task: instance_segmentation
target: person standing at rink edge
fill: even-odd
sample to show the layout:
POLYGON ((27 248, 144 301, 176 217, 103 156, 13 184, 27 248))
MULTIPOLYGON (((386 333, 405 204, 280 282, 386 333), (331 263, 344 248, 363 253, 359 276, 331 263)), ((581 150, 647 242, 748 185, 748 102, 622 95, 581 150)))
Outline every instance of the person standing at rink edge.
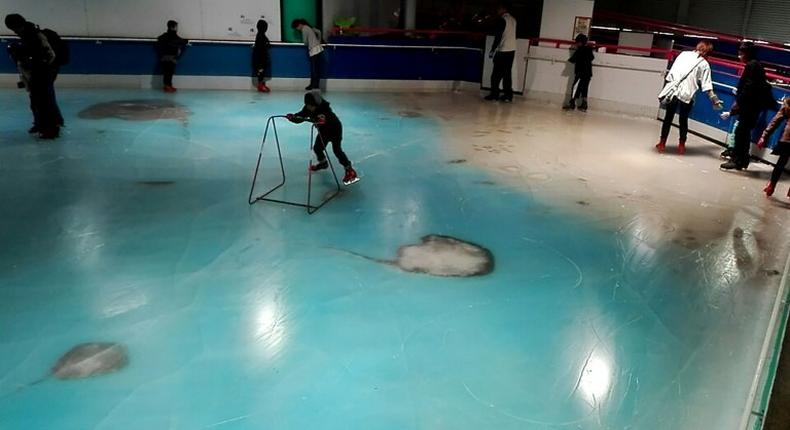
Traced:
POLYGON ((158 37, 156 45, 160 65, 163 76, 163 91, 169 93, 173 93, 177 91, 173 84, 173 77, 175 73, 177 64, 187 45, 188 41, 181 38, 178 34, 178 23, 173 20, 167 21, 167 31, 158 37))
POLYGON ((592 48, 588 43, 589 39, 585 34, 580 34, 575 37, 576 48, 568 61, 574 65, 574 85, 576 89, 569 102, 564 108, 566 110, 572 110, 578 107, 579 111, 586 112, 588 108, 587 97, 588 97, 589 87, 593 74, 593 62, 595 58, 592 48), (577 106, 576 101, 581 99, 581 103, 577 106))
MULTIPOLYGON (((770 136, 777 130, 782 122, 784 122, 784 128, 777 144, 773 149, 772 154, 779 157, 773 169, 770 181, 764 190, 767 197, 771 197, 774 193, 776 187, 790 159, 790 98, 786 98, 782 100, 782 106, 761 136, 758 143, 758 148, 764 149, 770 136)), ((790 198, 790 190, 788 190, 787 197, 790 198)))
POLYGON ((271 45, 266 33, 268 29, 268 23, 262 19, 257 22, 257 33, 253 50, 253 68, 257 81, 257 91, 267 93, 271 91, 266 84, 266 78, 271 76, 271 68, 270 51, 271 45))
POLYGON ((776 100, 773 95, 771 86, 767 81, 765 70, 757 58, 756 46, 750 42, 745 42, 739 47, 738 57, 745 66, 737 87, 736 100, 730 111, 722 113, 721 118, 727 120, 732 115, 738 115, 738 125, 734 131, 735 147, 730 160, 719 167, 725 170, 742 170, 747 169, 750 163, 750 155, 752 132, 756 126, 762 112, 776 106, 776 100))
POLYGON ((308 91, 320 89, 321 69, 321 64, 323 60, 323 55, 324 49, 321 43, 321 36, 319 31, 311 27, 306 20, 300 18, 293 21, 291 26, 294 30, 301 31, 303 42, 307 48, 310 64, 310 85, 304 89, 308 91))
MULTIPOLYGON (((22 82, 29 92, 31 110, 34 118, 34 123, 30 133, 37 133, 40 139, 57 139, 60 135, 60 128, 64 123, 56 99, 54 83, 58 70, 59 60, 51 43, 44 31, 18 14, 10 14, 5 17, 5 26, 19 36, 20 41, 9 46, 9 52, 17 66, 21 76, 22 82)), ((46 31, 50 33, 60 41, 54 32, 46 31)))
POLYGON ((681 155, 685 154, 688 131, 688 121, 693 105, 696 94, 700 89, 705 92, 716 110, 722 110, 723 103, 714 92, 711 74, 711 69, 707 59, 713 49, 713 44, 708 41, 700 41, 694 51, 686 51, 680 54, 675 60, 666 79, 667 83, 659 94, 660 99, 671 92, 675 95, 669 95, 670 99, 666 105, 666 113, 664 118, 659 141, 655 146, 659 153, 665 152, 667 141, 677 112, 679 115, 679 140, 677 152, 681 155))
POLYGON ((509 5, 501 2, 498 8, 498 13, 501 17, 498 21, 495 36, 489 56, 493 59, 493 71, 491 77, 491 92, 484 100, 491 101, 499 100, 506 102, 512 102, 513 98, 512 77, 512 70, 515 57, 516 46, 517 22, 515 18, 509 13, 510 9, 509 5), (500 100, 500 83, 503 85, 503 94, 500 100))

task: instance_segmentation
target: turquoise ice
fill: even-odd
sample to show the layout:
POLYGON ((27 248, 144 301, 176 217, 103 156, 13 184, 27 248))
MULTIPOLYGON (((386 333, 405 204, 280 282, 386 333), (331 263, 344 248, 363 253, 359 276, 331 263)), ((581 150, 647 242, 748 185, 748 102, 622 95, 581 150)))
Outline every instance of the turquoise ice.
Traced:
MULTIPOLYGON (((648 247, 633 226, 607 227, 579 214, 567 213, 464 163, 453 163, 442 147, 444 125, 428 113, 402 116, 387 96, 328 94, 345 127, 344 147, 364 179, 311 217, 299 209, 264 203, 248 206, 247 197, 266 117, 300 109, 299 93, 183 92, 174 97, 192 112, 187 121, 165 119, 137 122, 115 118, 80 119, 77 112, 95 103, 163 96, 151 92, 70 90, 58 94, 68 125, 62 140, 41 143, 24 133, 29 119, 24 92, 0 91, 4 111, 0 126, 0 429, 651 429, 734 429, 743 414, 772 300, 766 296, 732 296, 735 285, 707 280, 678 249, 648 247), (336 251, 344 250, 382 259, 391 258, 399 248, 432 234, 449 236, 485 246, 496 257, 496 271, 482 277, 444 278, 408 273, 336 251), (128 348, 128 367, 107 375, 75 381, 50 380, 26 386, 48 374, 53 363, 74 345, 93 342, 117 342, 128 348)), ((304 198, 308 157, 308 128, 282 124, 279 129, 288 175, 285 197, 304 198)), ((332 187, 324 173, 313 181, 319 195, 332 187)), ((269 151, 262 180, 276 180, 269 151)))

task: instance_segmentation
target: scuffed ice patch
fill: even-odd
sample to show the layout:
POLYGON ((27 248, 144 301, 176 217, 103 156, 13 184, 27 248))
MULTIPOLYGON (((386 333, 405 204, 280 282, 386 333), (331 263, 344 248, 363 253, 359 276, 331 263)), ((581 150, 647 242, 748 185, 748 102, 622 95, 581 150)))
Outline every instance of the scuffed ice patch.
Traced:
POLYGON ((150 121, 162 119, 171 119, 186 122, 188 117, 191 113, 186 107, 170 100, 157 99, 141 100, 124 100, 101 103, 93 105, 81 111, 78 116, 83 119, 100 119, 115 118, 128 121, 150 121))

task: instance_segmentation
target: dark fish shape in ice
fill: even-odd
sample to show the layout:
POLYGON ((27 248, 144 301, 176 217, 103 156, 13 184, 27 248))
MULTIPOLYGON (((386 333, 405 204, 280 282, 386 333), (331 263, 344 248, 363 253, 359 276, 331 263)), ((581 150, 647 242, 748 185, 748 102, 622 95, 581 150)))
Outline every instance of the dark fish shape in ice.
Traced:
POLYGON ((37 385, 52 377, 63 380, 83 379, 115 372, 125 367, 128 363, 128 356, 125 346, 115 343, 85 343, 77 345, 61 356, 52 368, 49 375, 29 384, 19 386, 15 390, 0 396, 0 398, 11 396, 26 388, 37 385))
POLYGON ((51 370, 52 375, 58 379, 83 379, 115 372, 125 367, 129 363, 126 348, 122 345, 115 343, 86 343, 75 346, 60 358, 51 370))
POLYGON ((479 245, 452 237, 440 235, 429 235, 422 238, 421 243, 403 246, 398 250, 397 257, 394 261, 377 259, 357 254, 353 254, 366 259, 394 266, 406 272, 424 274, 443 277, 471 277, 487 275, 493 272, 495 265, 494 257, 491 251, 479 245))
POLYGON ((163 119, 171 119, 186 122, 188 117, 191 113, 186 107, 171 100, 161 99, 143 99, 139 100, 124 100, 101 103, 93 105, 83 110, 79 113, 79 117, 85 119, 100 119, 115 118, 130 121, 149 121, 163 119))

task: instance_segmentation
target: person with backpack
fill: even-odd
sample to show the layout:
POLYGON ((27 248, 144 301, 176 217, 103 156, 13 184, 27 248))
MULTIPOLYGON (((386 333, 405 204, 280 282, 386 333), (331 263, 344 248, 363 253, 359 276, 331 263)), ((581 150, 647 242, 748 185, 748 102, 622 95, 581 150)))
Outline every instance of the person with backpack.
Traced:
POLYGON ((751 42, 745 42, 739 48, 738 57, 745 66, 737 87, 736 101, 732 106, 730 111, 722 113, 721 118, 727 120, 733 115, 738 115, 738 125, 735 130, 735 146, 730 160, 719 167, 725 170, 742 170, 747 169, 751 159, 750 150, 753 130, 756 126, 761 114, 765 111, 776 106, 776 100, 773 95, 771 86, 767 81, 765 70, 757 58, 756 46, 751 42))
POLYGON ((268 23, 262 19, 258 21, 256 26, 258 31, 253 49, 253 70, 257 79, 257 91, 267 93, 271 91, 266 84, 266 78, 271 76, 270 42, 266 34, 268 27, 268 23))
POLYGON ((157 38, 156 47, 159 58, 160 67, 163 74, 163 91, 167 93, 175 93, 177 90, 173 85, 173 77, 175 73, 177 64, 183 53, 188 43, 187 39, 182 39, 178 34, 178 23, 172 19, 167 22, 167 31, 157 38))
POLYGON ((323 61, 323 55, 324 49, 321 42, 321 36, 320 31, 311 27, 306 20, 301 18, 293 20, 291 27, 295 30, 300 31, 302 35, 303 42, 307 48, 310 64, 310 85, 304 89, 308 91, 320 88, 321 70, 321 65, 323 61))
MULTIPOLYGON (((12 57, 16 63, 29 94, 30 100, 30 107, 34 118, 33 127, 29 130, 31 134, 37 133, 40 139, 57 139, 60 135, 60 127, 64 124, 56 99, 54 84, 60 62, 57 57, 56 52, 44 31, 18 14, 10 14, 5 17, 5 26, 18 35, 20 40, 11 50, 12 57)), ((59 37, 53 38, 53 42, 60 41, 59 37)))
POLYGON ((681 155, 685 154, 685 146, 688 134, 688 121, 696 94, 700 89, 705 92, 716 110, 723 108, 723 103, 714 92, 710 67, 707 58, 713 50, 713 44, 708 41, 700 41, 694 51, 684 51, 675 60, 666 78, 666 84, 658 96, 666 110, 659 142, 655 145, 659 153, 665 152, 667 142, 676 113, 679 113, 679 122, 680 134, 677 152, 681 155))

